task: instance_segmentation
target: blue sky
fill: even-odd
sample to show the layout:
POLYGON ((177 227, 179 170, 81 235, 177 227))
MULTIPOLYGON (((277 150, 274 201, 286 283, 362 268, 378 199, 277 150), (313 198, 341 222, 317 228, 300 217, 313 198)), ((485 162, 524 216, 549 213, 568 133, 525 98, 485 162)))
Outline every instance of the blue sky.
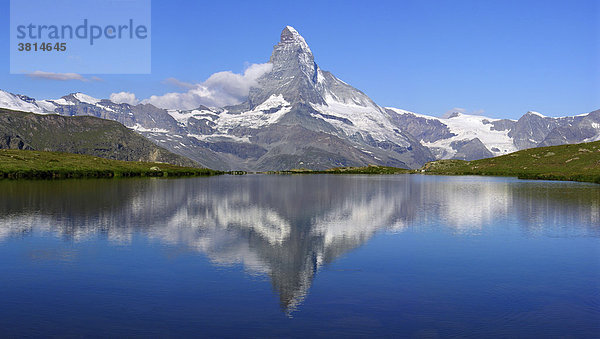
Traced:
POLYGON ((478 112, 493 117, 517 118, 530 109, 551 116, 580 114, 600 108, 600 1, 375 1, 180 1, 152 0, 152 73, 148 75, 84 75, 85 79, 96 76, 102 80, 81 81, 77 80, 60 81, 9 74, 9 0, 0 0, 0 41, 5 52, 0 55, 0 89, 29 95, 39 99, 54 98, 78 91, 101 98, 123 91, 133 93, 140 99, 172 92, 185 92, 186 88, 165 79, 172 78, 191 84, 202 83, 214 73, 224 71, 242 73, 250 64, 267 62, 282 29, 287 25, 295 27, 309 44, 320 67, 366 93, 379 104, 437 116, 455 108, 463 108, 467 113, 478 112))

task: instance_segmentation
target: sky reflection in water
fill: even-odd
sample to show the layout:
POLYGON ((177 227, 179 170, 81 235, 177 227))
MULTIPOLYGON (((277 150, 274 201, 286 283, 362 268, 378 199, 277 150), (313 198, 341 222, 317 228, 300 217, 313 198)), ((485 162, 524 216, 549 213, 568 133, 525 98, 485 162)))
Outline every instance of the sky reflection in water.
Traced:
POLYGON ((331 334, 480 335, 590 334, 599 330, 600 222, 600 188, 596 185, 554 182, 535 182, 501 178, 406 176, 269 176, 252 175, 172 180, 109 180, 0 182, 0 255, 7 259, 0 267, 6 273, 0 281, 5 287, 2 328, 12 328, 15 334, 90 334, 127 335, 142 327, 147 334, 189 335, 200 329, 214 335, 327 335, 331 334), (18 317, 27 313, 43 325, 29 326, 18 317), (63 318, 69 314, 76 319, 71 322, 63 318))

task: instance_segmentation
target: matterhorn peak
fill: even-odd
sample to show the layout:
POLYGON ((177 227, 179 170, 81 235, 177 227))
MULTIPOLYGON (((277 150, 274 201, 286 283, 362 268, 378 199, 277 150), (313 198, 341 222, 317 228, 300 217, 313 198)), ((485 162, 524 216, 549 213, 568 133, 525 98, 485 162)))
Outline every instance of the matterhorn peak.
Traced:
POLYGON ((298 31, 291 26, 286 26, 282 31, 281 35, 280 42, 277 46, 288 49, 290 48, 295 49, 299 51, 303 51, 304 53, 312 55, 312 53, 305 40, 298 32, 298 31))
POLYGON ((298 37, 300 37, 299 33, 291 26, 286 26, 283 30, 281 34, 281 41, 283 42, 292 41, 296 39, 298 37))
POLYGON ((283 30, 281 34, 281 43, 301 43, 306 44, 306 43, 303 37, 291 26, 286 26, 283 30))
POLYGON ((285 26, 281 33, 281 40, 274 46, 270 61, 273 66, 270 72, 266 73, 257 80, 258 86, 251 88, 248 99, 250 108, 255 108, 273 96, 283 95, 284 99, 289 103, 294 104, 298 102, 305 104, 329 106, 328 100, 344 104, 351 104, 372 109, 379 112, 380 108, 363 93, 338 79, 330 73, 320 69, 315 61, 314 56, 304 38, 292 26, 285 26))
POLYGON ((326 104, 323 98, 318 92, 316 88, 317 81, 320 70, 314 60, 314 57, 305 40, 292 26, 286 26, 281 33, 281 39, 279 43, 274 46, 270 61, 273 66, 271 71, 263 75, 258 81, 259 86, 251 90, 249 96, 250 105, 252 108, 262 103, 273 95, 277 95, 282 94, 287 102, 293 103, 300 101, 322 104, 326 104))

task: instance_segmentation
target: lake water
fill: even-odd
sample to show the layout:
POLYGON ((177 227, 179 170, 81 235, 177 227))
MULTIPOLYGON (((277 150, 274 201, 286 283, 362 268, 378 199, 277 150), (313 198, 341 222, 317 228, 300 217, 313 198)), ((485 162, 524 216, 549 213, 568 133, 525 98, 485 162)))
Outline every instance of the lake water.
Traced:
POLYGON ((232 337, 381 336, 440 337, 453 336, 550 337, 567 336, 587 338, 600 336, 600 185, 482 177, 307 175, 303 176, 250 175, 181 179, 81 180, 49 181, 0 181, 0 336, 225 336, 232 337))

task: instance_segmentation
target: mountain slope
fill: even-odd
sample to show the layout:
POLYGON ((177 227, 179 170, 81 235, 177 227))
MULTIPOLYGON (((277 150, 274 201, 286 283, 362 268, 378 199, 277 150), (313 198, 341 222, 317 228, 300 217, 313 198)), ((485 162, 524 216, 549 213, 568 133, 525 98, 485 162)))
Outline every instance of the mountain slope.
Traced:
POLYGON ((595 141, 600 140, 600 110, 596 110, 586 115, 578 116, 573 117, 572 122, 556 128, 550 131, 538 145, 541 146, 548 146, 575 143, 581 141, 595 141))
POLYGON ((112 160, 87 155, 59 152, 29 151, 13 149, 1 149, 0 154, 0 178, 21 179, 21 178, 36 179, 96 178, 131 177, 143 176, 148 177, 168 177, 214 175, 222 173, 204 168, 183 167, 171 164, 147 162, 112 160))
POLYGON ((58 115, 43 115, 0 109, 0 149, 15 149, 64 152, 91 155, 114 160, 164 162, 177 165, 190 166, 199 166, 193 161, 172 153, 156 145, 117 122, 90 117, 66 117, 58 115))
POLYGON ((422 168, 422 172, 434 174, 513 176, 525 179, 541 179, 582 181, 600 183, 600 141, 595 142, 534 148, 519 151, 514 153, 493 158, 471 161, 449 160, 441 160, 428 163, 422 168))

